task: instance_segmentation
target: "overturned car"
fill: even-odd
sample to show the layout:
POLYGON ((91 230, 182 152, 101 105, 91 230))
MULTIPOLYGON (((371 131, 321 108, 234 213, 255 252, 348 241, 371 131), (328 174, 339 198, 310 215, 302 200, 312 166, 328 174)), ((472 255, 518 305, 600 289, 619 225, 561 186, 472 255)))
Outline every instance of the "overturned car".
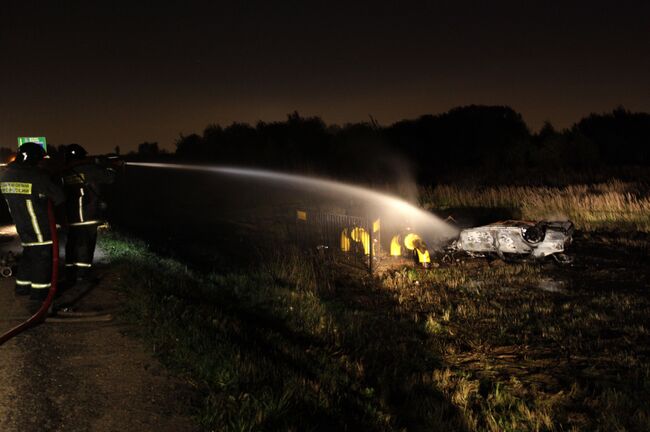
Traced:
POLYGON ((550 256, 563 263, 572 261, 564 252, 571 243, 574 229, 572 221, 546 221, 534 222, 510 220, 478 227, 461 230, 459 237, 451 245, 451 250, 462 251, 474 256, 483 256, 491 254, 495 254, 504 259, 510 257, 524 257, 539 258, 550 256))

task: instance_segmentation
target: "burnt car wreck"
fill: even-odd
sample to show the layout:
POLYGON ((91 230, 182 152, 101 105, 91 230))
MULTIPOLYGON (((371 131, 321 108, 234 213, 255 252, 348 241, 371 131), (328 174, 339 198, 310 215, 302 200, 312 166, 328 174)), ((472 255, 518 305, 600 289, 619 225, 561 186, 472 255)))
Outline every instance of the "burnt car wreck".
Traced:
POLYGON ((481 256, 496 255, 502 259, 515 258, 529 258, 536 259, 551 256, 561 263, 568 263, 573 260, 564 252, 571 243, 574 229, 573 223, 569 221, 544 221, 534 222, 514 220, 509 220, 478 227, 463 229, 460 233, 458 238, 449 247, 455 251, 462 251, 472 256, 481 256))

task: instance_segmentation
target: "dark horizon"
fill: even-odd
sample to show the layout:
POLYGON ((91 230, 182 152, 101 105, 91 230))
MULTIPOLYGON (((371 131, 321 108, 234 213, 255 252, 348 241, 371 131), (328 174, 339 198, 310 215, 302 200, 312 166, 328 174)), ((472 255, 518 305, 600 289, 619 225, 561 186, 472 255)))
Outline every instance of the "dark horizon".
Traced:
POLYGON ((117 145, 128 151, 144 141, 155 142, 169 151, 180 134, 200 133, 207 125, 282 121, 295 110, 304 116, 318 116, 330 125, 368 121, 371 114, 382 126, 467 105, 505 105, 517 110, 532 131, 538 131, 546 120, 561 130, 592 113, 610 112, 620 105, 633 112, 650 112, 650 54, 648 22, 650 3, 626 0, 615 5, 602 1, 572 1, 550 6, 545 2, 522 3, 507 0, 496 4, 393 4, 385 0, 353 5, 331 2, 269 4, 259 1, 227 3, 200 1, 123 5, 69 1, 58 5, 9 1, 0 18, 0 48, 7 63, 0 71, 0 113, 0 146, 15 146, 17 136, 45 135, 52 144, 78 142, 97 154, 110 151, 117 145))
MULTIPOLYGON (((629 110, 627 107, 620 105, 601 112, 591 112, 571 122, 565 126, 560 126, 550 120, 543 120, 539 126, 534 128, 527 122, 525 116, 512 107, 505 105, 491 105, 470 104, 451 107, 447 110, 435 113, 423 113, 414 117, 398 119, 389 123, 383 123, 371 114, 356 121, 348 121, 337 123, 329 122, 320 116, 306 114, 297 110, 293 110, 273 119, 259 119, 252 121, 233 120, 228 122, 222 122, 211 121, 202 126, 192 130, 184 130, 177 133, 172 138, 165 140, 146 139, 138 141, 131 139, 126 141, 118 142, 111 146, 108 142, 94 154, 105 153, 112 153, 118 146, 122 154, 137 152, 139 144, 156 144, 158 149, 163 152, 174 153, 179 142, 188 136, 196 134, 200 135, 208 128, 215 127, 227 128, 234 125, 243 125, 255 128, 258 124, 286 123, 288 118, 297 115, 301 118, 321 120, 326 127, 341 127, 368 124, 375 124, 382 129, 388 129, 401 123, 411 123, 427 117, 439 117, 454 111, 474 107, 498 108, 503 107, 514 111, 522 115, 522 119, 532 135, 538 134, 547 124, 551 125, 556 132, 568 131, 581 121, 591 116, 608 116, 617 111, 622 111, 635 114, 650 114, 650 112, 629 110)), ((0 148, 14 149, 17 144, 17 137, 32 136, 46 136, 48 145, 63 146, 74 143, 80 144, 89 149, 92 153, 94 149, 99 148, 92 144, 92 140, 86 142, 79 140, 57 140, 57 137, 43 133, 24 133, 3 141, 0 136, 0 148)))

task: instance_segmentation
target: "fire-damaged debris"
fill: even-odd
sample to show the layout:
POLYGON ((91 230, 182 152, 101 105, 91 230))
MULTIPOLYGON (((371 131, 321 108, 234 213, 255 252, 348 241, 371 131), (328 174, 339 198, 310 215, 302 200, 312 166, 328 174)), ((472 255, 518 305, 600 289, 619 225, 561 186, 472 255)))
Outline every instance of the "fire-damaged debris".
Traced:
POLYGON ((552 256, 560 263, 567 263, 571 261, 570 257, 564 254, 567 247, 571 244, 574 229, 572 221, 546 221, 534 222, 514 220, 509 220, 478 227, 465 229, 461 231, 457 240, 452 243, 451 249, 466 252, 471 255, 480 256, 495 254, 504 259, 511 256, 519 256, 537 258, 552 256))
POLYGON ((517 220, 509 220, 482 226, 460 230, 454 238, 429 236, 427 240, 408 225, 401 223, 384 223, 379 219, 330 213, 319 210, 302 210, 288 213, 295 214, 296 239, 306 249, 314 248, 322 254, 327 254, 347 264, 358 265, 372 272, 376 269, 399 265, 408 265, 409 261, 418 267, 429 268, 438 266, 442 263, 449 264, 458 259, 459 253, 475 257, 497 256, 504 261, 534 259, 551 256, 561 264, 571 263, 572 258, 564 253, 567 247, 571 244, 574 228, 571 221, 545 221, 533 222, 517 220))

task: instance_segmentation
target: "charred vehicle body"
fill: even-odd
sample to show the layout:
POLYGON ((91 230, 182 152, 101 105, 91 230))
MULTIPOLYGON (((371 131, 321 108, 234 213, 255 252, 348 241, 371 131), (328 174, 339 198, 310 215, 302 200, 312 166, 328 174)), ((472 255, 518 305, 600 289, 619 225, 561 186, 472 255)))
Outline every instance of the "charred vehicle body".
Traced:
POLYGON ((534 222, 510 220, 462 230, 458 238, 451 245, 451 250, 463 251, 473 256, 483 256, 494 254, 503 259, 510 257, 521 257, 542 258, 548 256, 552 256, 561 262, 567 262, 571 259, 563 253, 571 243, 574 229, 572 221, 546 221, 534 222))

